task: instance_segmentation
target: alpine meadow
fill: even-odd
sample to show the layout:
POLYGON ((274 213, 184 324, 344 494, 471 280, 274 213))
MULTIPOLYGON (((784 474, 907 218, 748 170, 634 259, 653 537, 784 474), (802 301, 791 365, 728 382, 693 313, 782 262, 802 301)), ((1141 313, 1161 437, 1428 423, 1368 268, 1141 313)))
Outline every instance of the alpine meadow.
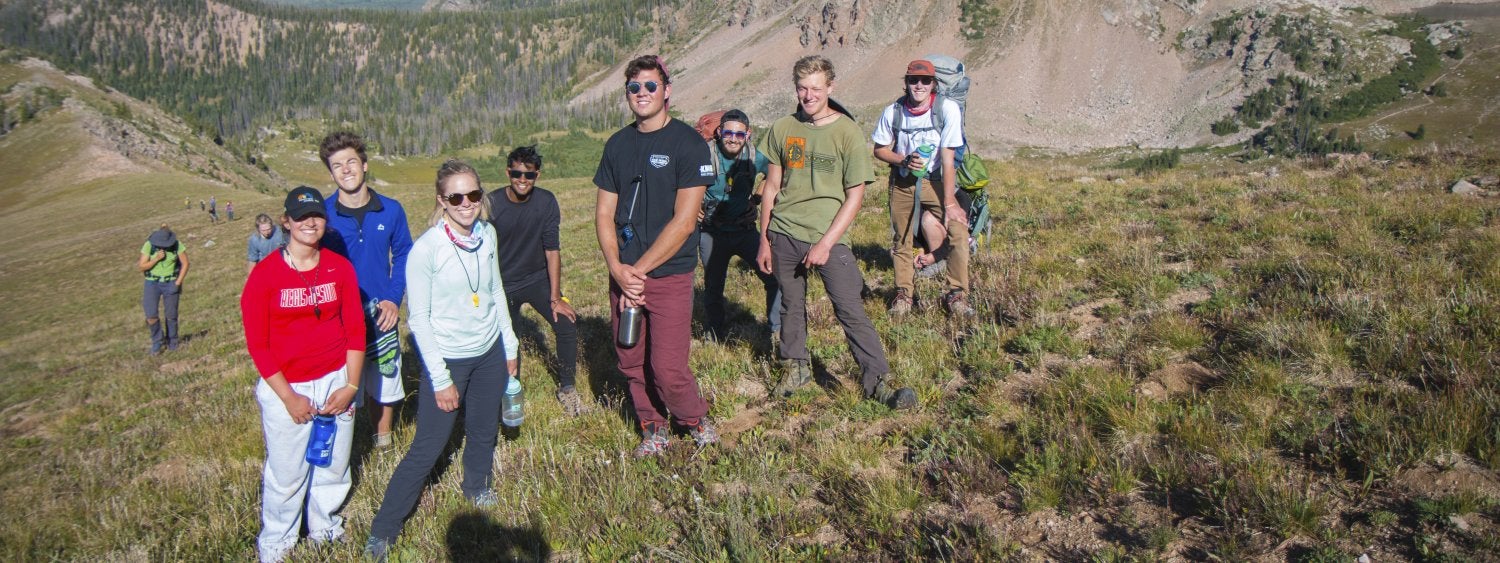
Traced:
MULTIPOLYGON (((493 459, 495 505, 479 506, 464 497, 461 431, 455 435, 389 556, 392 561, 1500 561, 1500 36, 1500 2, 1164 0, 430 0, 4 0, 0 7, 0 248, 0 560, 11 561, 242 561, 256 558, 266 446, 239 304, 247 273, 245 246, 259 212, 280 218, 288 189, 336 190, 318 142, 329 131, 354 130, 370 142, 369 187, 402 203, 414 236, 428 229, 436 170, 451 157, 474 164, 486 192, 505 188, 508 152, 533 143, 545 160, 537 183, 560 201, 562 288, 578 315, 577 389, 591 407, 572 417, 561 407, 550 323, 529 307, 515 320, 526 396, 524 424, 503 434, 493 459), (616 358, 609 309, 610 273, 596 240, 594 175, 609 135, 632 120, 621 89, 627 60, 659 53, 672 72, 670 114, 690 124, 709 111, 743 108, 754 136, 797 108, 791 64, 809 54, 837 63, 836 97, 869 139, 880 111, 899 96, 906 62, 941 52, 963 60, 972 83, 964 120, 969 147, 988 166, 988 224, 969 263, 971 319, 944 313, 942 276, 917 279, 914 311, 896 317, 889 168, 879 161, 848 236, 866 286, 862 303, 889 357, 892 384, 915 390, 917 407, 899 411, 862 397, 860 374, 822 283, 808 283, 808 342, 815 385, 773 397, 784 370, 752 263, 730 262, 727 337, 707 337, 702 267, 696 270, 690 365, 722 440, 701 449, 682 431, 661 456, 634 458, 642 430, 616 358), (141 310, 141 246, 165 223, 190 261, 181 287, 181 347, 153 356, 141 310)), ((400 309, 406 400, 398 406, 391 448, 377 449, 369 420, 357 415, 343 541, 298 543, 287 561, 358 561, 392 475, 414 439, 424 369, 400 309)))

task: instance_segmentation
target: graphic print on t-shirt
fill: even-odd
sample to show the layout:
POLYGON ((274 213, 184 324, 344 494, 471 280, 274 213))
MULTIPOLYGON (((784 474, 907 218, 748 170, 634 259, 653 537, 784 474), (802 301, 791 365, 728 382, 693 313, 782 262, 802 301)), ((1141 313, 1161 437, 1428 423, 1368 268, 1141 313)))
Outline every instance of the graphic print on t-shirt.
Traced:
POLYGON ((294 287, 281 289, 280 302, 280 308, 293 308, 313 306, 324 303, 328 303, 337 300, 337 293, 333 281, 312 288, 311 293, 308 288, 294 287))
POLYGON ((786 168, 800 169, 805 167, 806 145, 806 139, 801 137, 788 137, 786 140, 786 168))

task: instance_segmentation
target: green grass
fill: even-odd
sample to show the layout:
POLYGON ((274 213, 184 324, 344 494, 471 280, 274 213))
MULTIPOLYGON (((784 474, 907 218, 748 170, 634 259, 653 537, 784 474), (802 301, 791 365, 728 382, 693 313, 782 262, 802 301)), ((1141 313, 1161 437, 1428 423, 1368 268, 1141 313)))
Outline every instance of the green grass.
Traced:
MULTIPOLYGON (((585 559, 739 560, 1088 558, 1102 560, 1297 558, 1328 561, 1369 548, 1389 559, 1484 557, 1500 517, 1492 490, 1413 491, 1410 480, 1421 471, 1462 471, 1473 482, 1493 482, 1500 467, 1500 298, 1500 199, 1452 197, 1441 189, 1456 174, 1495 168, 1493 156, 1443 151, 1337 171, 1317 161, 1280 162, 1281 175, 1207 174, 1199 161, 1146 178, 1083 185, 1053 180, 1078 168, 1043 159, 995 164, 994 226, 973 264, 975 322, 953 324, 932 306, 897 323, 883 312, 892 289, 884 189, 871 189, 851 235, 874 295, 865 304, 889 351, 895 380, 918 390, 919 408, 900 414, 858 399, 857 372, 820 286, 812 289, 810 348, 831 381, 781 402, 765 397, 779 374, 760 327, 758 285, 747 271, 730 272, 731 340, 693 342, 692 365, 725 433, 722 446, 699 453, 681 438, 662 459, 635 462, 627 456, 636 441, 606 329, 606 274, 592 236, 593 189, 586 178, 543 178, 563 204, 565 287, 583 319, 579 384, 602 408, 571 420, 550 397, 557 387, 544 362, 527 361, 523 375, 531 399, 525 427, 495 453, 497 508, 475 512, 457 494, 461 468, 452 466, 431 486, 394 551, 404 560, 585 559), (1166 381, 1190 361, 1206 367, 1208 378, 1166 381)), ((248 559, 258 525, 261 436, 236 306, 249 221, 212 225, 180 202, 216 193, 246 216, 277 209, 279 197, 207 184, 187 174, 136 174, 71 183, 53 162, 81 146, 60 120, 0 137, 0 166, 37 181, 0 183, 0 223, 14 236, 0 251, 0 455, 0 559, 248 559), (184 350, 148 359, 134 258, 146 233, 165 220, 187 241, 192 267, 183 303, 184 350)), ((357 437, 358 479, 346 510, 354 544, 298 548, 296 560, 354 560, 391 473, 413 435, 410 412, 398 424, 395 451, 370 454, 366 436, 357 437)), ((373 160, 371 167, 421 231, 429 211, 433 159, 373 160)), ((272 145, 278 172, 327 191, 309 136, 272 145)), ((524 354, 551 347, 546 329, 523 328, 524 354)), ((922 281, 918 302, 935 303, 942 288, 922 281)))

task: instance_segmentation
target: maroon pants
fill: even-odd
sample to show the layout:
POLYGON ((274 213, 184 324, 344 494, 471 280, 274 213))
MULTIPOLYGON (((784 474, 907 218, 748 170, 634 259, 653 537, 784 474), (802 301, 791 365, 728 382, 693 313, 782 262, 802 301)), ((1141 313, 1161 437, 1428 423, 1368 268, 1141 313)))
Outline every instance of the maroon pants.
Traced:
MULTIPOLYGON (((645 313, 642 319, 641 337, 635 347, 625 348, 615 344, 619 368, 628 380, 632 401, 641 425, 666 424, 668 412, 683 426, 695 426, 708 411, 708 405, 701 396, 696 379, 689 367, 689 353, 692 341, 691 326, 693 303, 693 272, 648 279, 645 290, 645 313)), ((612 336, 618 333, 622 292, 611 280, 610 301, 612 336)))

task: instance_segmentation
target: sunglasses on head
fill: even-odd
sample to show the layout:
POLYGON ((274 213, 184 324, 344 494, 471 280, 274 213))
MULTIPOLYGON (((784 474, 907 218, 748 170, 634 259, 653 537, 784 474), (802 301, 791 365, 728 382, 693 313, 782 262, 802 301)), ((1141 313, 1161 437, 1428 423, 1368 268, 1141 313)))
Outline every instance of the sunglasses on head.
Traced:
POLYGON ((471 203, 478 203, 483 196, 483 190, 474 190, 465 194, 455 193, 446 195, 441 197, 450 205, 457 206, 461 205, 466 196, 471 203))
POLYGON ((934 80, 933 77, 923 76, 907 76, 905 79, 906 84, 910 85, 919 84, 928 85, 932 84, 934 80))
POLYGON ((644 86, 648 93, 655 93, 661 85, 655 81, 647 81, 643 83, 636 81, 629 81, 626 85, 627 92, 631 94, 638 94, 643 86, 644 86))
POLYGON ((721 138, 730 139, 732 138, 743 139, 747 138, 750 134, 748 131, 721 130, 720 134, 721 138))
POLYGON ((536 179, 538 175, 538 171, 525 171, 508 169, 507 172, 510 178, 517 179, 524 177, 525 179, 532 180, 536 179))

